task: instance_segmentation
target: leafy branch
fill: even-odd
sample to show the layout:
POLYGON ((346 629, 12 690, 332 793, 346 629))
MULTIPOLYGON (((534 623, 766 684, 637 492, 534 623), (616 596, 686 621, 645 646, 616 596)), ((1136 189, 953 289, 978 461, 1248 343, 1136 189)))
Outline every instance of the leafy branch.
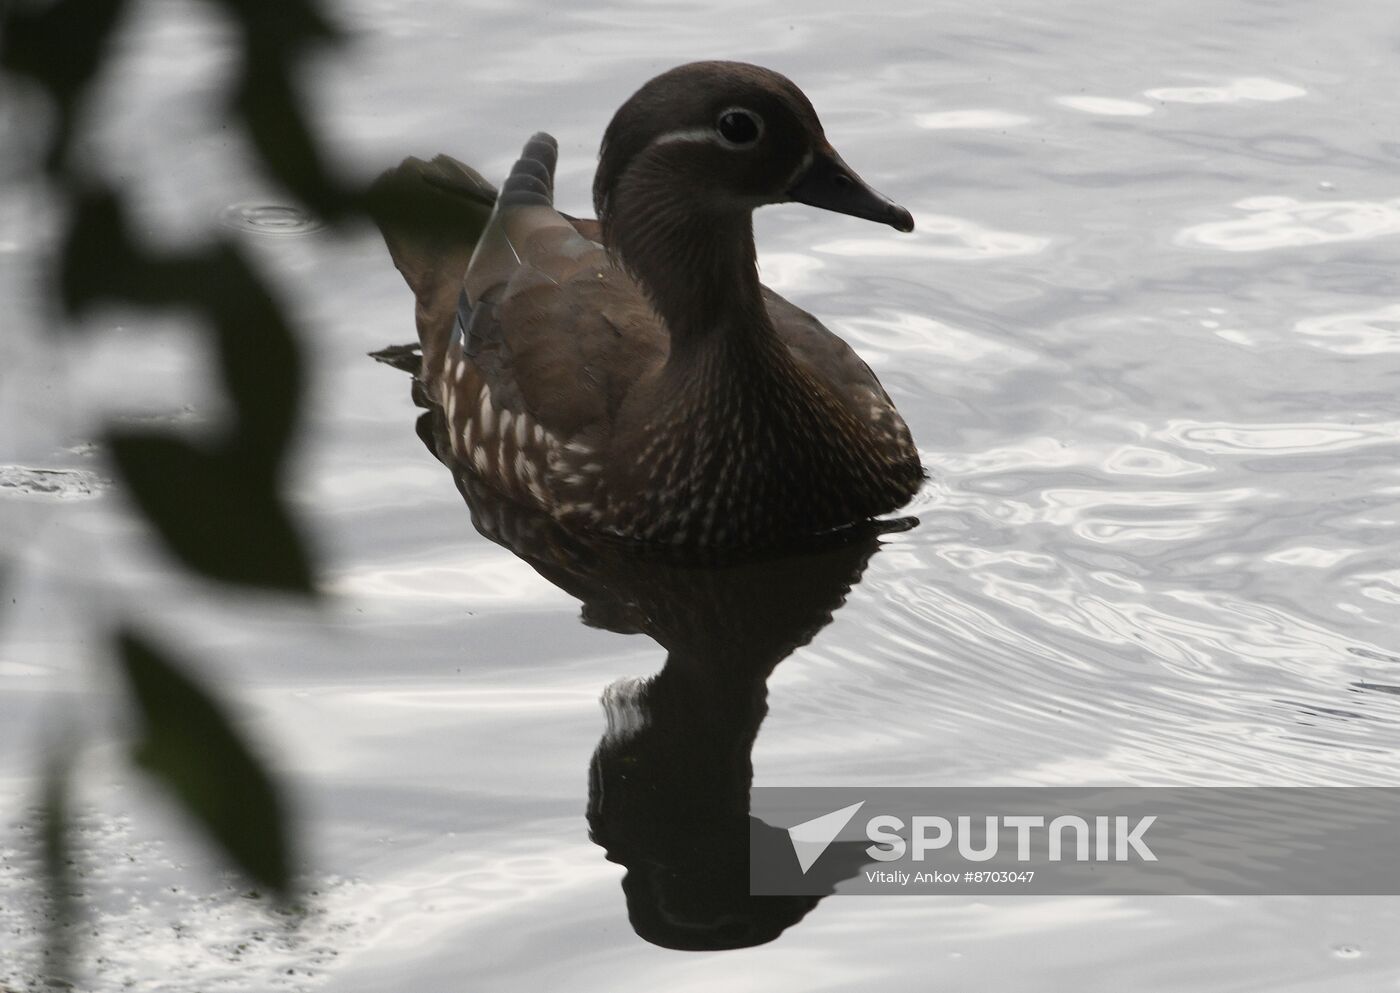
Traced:
MULTIPOLYGON (((108 427, 102 437, 118 477, 171 556, 194 574, 227 583, 314 597, 314 569, 305 538, 283 495, 282 474, 298 418, 305 369, 298 336, 282 305, 233 243, 212 235, 203 246, 177 252, 142 244, 135 238, 126 196, 107 178, 86 174, 72 155, 84 105, 134 0, 12 1, 0 8, 0 68, 32 80, 50 96, 54 110, 47 145, 33 165, 60 193, 68 217, 65 235, 52 263, 53 281, 70 327, 101 306, 113 303, 196 313, 215 338, 219 372, 235 413, 212 440, 195 441, 173 430, 108 427)), ((193 678, 186 663, 142 633, 133 621, 119 618, 106 637, 141 732, 133 750, 134 765, 160 783, 239 870, 284 900, 294 893, 290 831, 281 792, 214 692, 193 678)), ((333 222, 362 212, 363 194, 333 177, 296 82, 298 66, 318 47, 340 42, 339 33, 311 0, 214 0, 238 25, 243 65, 228 94, 227 114, 243 128, 269 177, 313 211, 333 222)), ((44 862, 52 922, 48 946, 50 978, 65 980, 73 974, 76 906, 70 868, 71 744, 63 745, 44 772, 42 796, 44 862)))

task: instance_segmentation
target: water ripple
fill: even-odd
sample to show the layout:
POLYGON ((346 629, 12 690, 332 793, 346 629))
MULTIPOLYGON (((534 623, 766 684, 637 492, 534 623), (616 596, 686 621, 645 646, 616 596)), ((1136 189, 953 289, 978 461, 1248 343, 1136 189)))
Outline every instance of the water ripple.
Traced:
POLYGON ((1091 96, 1061 96, 1055 98, 1054 103, 1070 109, 1094 115, 1119 117, 1130 116, 1145 116, 1153 113, 1153 107, 1136 101, 1114 98, 1091 96))
POLYGON ((1241 488, 1211 491, 1208 495, 1162 491, 1047 489, 1041 492, 1042 508, 1025 507, 1025 513, 1011 517, 1012 524, 1044 523, 1071 527, 1078 537, 1099 544, 1135 544, 1145 541, 1188 541, 1200 539, 1217 526, 1231 519, 1233 514, 1227 505, 1256 501, 1260 495, 1255 488, 1241 488))
POLYGON ((293 205, 253 202, 230 204, 219 213, 219 221, 226 227, 258 234, 280 236, 307 234, 322 229, 322 222, 306 211, 293 205))
POLYGON ((993 109, 964 109, 921 114, 915 117, 915 122, 919 127, 932 130, 995 130, 1016 127, 1029 123, 1031 118, 1021 115, 993 109))
POLYGON ((1052 242, 1048 237, 990 229, 968 219, 915 211, 917 228, 912 237, 894 239, 886 237, 839 239, 813 245, 813 251, 831 255, 869 259, 896 257, 901 258, 971 261, 1030 255, 1041 252, 1052 242))
POLYGON ((930 453, 930 458, 936 461, 940 469, 948 473, 962 476, 997 473, 1027 469, 1051 469, 1075 466, 1098 467, 1110 475, 1161 478, 1197 475, 1212 472, 1211 467, 1203 463, 1186 460, 1170 452, 1141 445, 1069 440, 1040 436, 1025 439, 1013 446, 995 447, 973 452, 930 453))
POLYGON ((1281 81, 1260 77, 1243 77, 1218 86, 1197 86, 1157 88, 1144 91, 1143 95, 1149 98, 1170 103, 1201 104, 1225 104, 1246 101, 1276 102, 1299 98, 1307 94, 1307 90, 1281 81))
POLYGON ((1174 420, 1165 428, 1154 433, 1157 437, 1184 448, 1215 455, 1240 455, 1266 453, 1277 455, 1301 455, 1354 450, 1400 443, 1400 420, 1363 424, 1348 424, 1321 422, 1305 423, 1277 423, 1256 425, 1222 422, 1206 423, 1188 420, 1174 420))
POLYGON ((1199 247, 1234 252, 1249 252, 1295 247, 1367 240, 1400 233, 1400 199, 1377 201, 1301 201, 1285 196, 1259 196, 1236 201, 1235 208, 1250 212, 1250 216, 1241 219, 1203 223, 1185 228, 1176 235, 1175 243, 1187 247, 1199 247))
POLYGON ((1400 352, 1400 303, 1369 310, 1334 314, 1304 319, 1295 324, 1295 332, 1320 340, 1309 342, 1319 348, 1345 355, 1369 355, 1400 352))
POLYGON ((874 317, 849 319, 839 323, 841 333, 858 348, 868 361, 877 362, 897 356, 925 355, 931 358, 971 365, 991 363, 993 368, 1005 372, 1037 362, 1036 354, 1017 345, 913 313, 880 311, 874 317))

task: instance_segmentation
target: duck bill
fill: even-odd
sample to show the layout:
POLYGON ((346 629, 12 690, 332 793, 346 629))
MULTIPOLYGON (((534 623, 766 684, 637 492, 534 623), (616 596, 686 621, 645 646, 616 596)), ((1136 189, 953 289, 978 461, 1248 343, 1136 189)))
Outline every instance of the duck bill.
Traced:
POLYGON ((811 164, 787 192, 787 200, 889 225, 902 232, 914 231, 914 222, 910 213, 869 186, 828 146, 815 153, 811 164))

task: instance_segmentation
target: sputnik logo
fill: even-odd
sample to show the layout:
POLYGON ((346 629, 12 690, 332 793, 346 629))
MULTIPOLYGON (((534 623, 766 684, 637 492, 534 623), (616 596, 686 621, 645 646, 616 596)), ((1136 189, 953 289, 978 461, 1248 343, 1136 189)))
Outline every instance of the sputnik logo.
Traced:
POLYGON ((801 869, 804 876, 863 805, 865 800, 792 826, 787 830, 801 869))

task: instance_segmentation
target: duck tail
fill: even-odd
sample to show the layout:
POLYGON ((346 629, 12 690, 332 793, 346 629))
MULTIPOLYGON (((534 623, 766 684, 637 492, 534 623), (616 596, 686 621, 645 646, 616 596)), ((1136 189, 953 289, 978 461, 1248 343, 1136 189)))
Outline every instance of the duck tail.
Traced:
POLYGON ((540 131, 529 139, 522 150, 521 157, 516 161, 502 187, 500 201, 501 207, 533 205, 553 206, 554 174, 557 162, 558 148, 557 143, 551 135, 540 131))
POLYGON ((423 375, 439 364, 452 328, 451 316, 470 258, 492 213, 497 194, 490 184, 473 170, 449 156, 439 155, 430 162, 411 157, 381 175, 369 189, 368 207, 396 265, 416 297, 417 329, 423 356, 423 375))
POLYGON ((430 162, 411 157, 379 176, 369 190, 368 208, 396 264, 415 293, 421 297, 439 279, 459 280, 477 240, 488 221, 497 193, 478 173, 449 156, 439 155, 430 162))

